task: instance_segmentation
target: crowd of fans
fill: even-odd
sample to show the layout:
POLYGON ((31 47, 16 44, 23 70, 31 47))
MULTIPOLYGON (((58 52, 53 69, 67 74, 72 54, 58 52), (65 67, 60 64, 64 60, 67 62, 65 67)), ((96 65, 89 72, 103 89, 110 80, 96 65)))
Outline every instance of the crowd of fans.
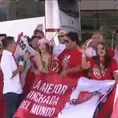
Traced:
MULTIPOLYGON (((59 44, 58 46, 52 47, 52 45, 50 45, 50 40, 46 39, 43 32, 38 30, 35 30, 34 34, 31 38, 27 37, 29 45, 36 51, 37 51, 37 55, 36 56, 32 58, 31 58, 29 54, 24 60, 30 59, 32 65, 28 72, 29 74, 30 72, 30 80, 27 74, 27 76, 25 85, 24 89, 26 94, 28 93, 35 82, 35 75, 42 73, 48 73, 52 72, 61 74, 62 78, 63 77, 67 76, 73 79, 71 79, 72 84, 76 85, 79 77, 86 77, 91 79, 100 80, 110 80, 115 79, 117 82, 118 74, 118 67, 116 61, 113 57, 114 57, 114 51, 109 47, 107 47, 104 41, 104 36, 99 32, 95 32, 90 39, 83 43, 79 40, 78 34, 74 32, 68 32, 60 30, 58 34, 59 44)), ((3 78, 1 75, 0 80, 4 82, 3 89, 3 93, 4 99, 6 103, 6 118, 12 118, 23 98, 23 88, 20 82, 19 83, 20 78, 20 74, 24 71, 24 65, 20 63, 18 65, 16 59, 14 59, 13 53, 15 50, 15 46, 16 44, 14 40, 14 37, 6 36, 5 34, 1 34, 0 37, 0 44, 1 66, 1 73, 3 73, 3 78)), ((111 112, 111 108, 109 105, 107 110, 108 114, 111 112)), ((0 84, 2 91, 2 84, 0 84)), ((103 118, 106 118, 106 116, 103 116, 103 118)), ((1 94, 1 99, 2 97, 2 92, 1 94)), ((103 108, 104 110, 104 105, 103 108)), ((99 114, 98 117, 99 118, 99 114)))

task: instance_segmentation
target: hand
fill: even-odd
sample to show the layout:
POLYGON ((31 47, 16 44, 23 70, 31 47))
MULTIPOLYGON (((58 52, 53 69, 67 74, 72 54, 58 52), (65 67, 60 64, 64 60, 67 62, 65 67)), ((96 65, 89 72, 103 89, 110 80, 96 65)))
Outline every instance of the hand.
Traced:
POLYGON ((32 56, 30 54, 26 53, 23 57, 25 61, 27 60, 32 56))
POLYGON ((19 65, 18 70, 18 71, 22 73, 24 70, 24 66, 23 65, 19 65))

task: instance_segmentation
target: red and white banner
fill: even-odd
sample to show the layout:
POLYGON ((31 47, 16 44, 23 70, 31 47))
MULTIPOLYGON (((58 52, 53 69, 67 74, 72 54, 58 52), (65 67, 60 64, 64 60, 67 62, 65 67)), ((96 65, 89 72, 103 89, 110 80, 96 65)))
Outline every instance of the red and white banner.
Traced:
POLYGON ((106 102, 107 98, 107 95, 110 93, 114 86, 115 82, 114 80, 107 80, 103 81, 95 80, 90 80, 86 78, 83 77, 79 79, 78 82, 76 89, 72 92, 71 96, 71 100, 76 100, 77 98, 80 102, 81 103, 77 102, 79 103, 75 105, 68 103, 59 115, 58 118, 72 118, 72 117, 76 118, 76 116, 79 116, 79 118, 93 118, 94 114, 95 116, 95 111, 98 109, 102 102, 106 102), (82 95, 83 94, 85 95, 82 95))
POLYGON ((33 55, 32 56, 36 55, 37 52, 28 44, 27 37, 22 35, 24 34, 22 33, 21 32, 18 36, 17 44, 15 53, 14 54, 17 59, 19 56, 22 56, 28 53, 29 54, 33 55))
POLYGON ((15 115, 15 118, 41 118, 56 118, 54 117, 63 118, 70 118, 78 116, 80 118, 93 118, 93 116, 97 108, 101 102, 105 102, 106 101, 106 97, 112 89, 114 86, 115 82, 114 80, 104 81, 90 80, 86 78, 80 78, 78 81, 77 87, 72 92, 74 85, 69 81, 73 79, 68 78, 64 78, 64 79, 59 75, 51 74, 47 74, 43 75, 43 74, 38 76, 38 80, 34 86, 33 87, 31 91, 27 96, 20 106, 15 115), (77 99, 81 101, 80 103, 76 104, 76 105, 71 103, 72 100, 77 100, 77 99))
MULTIPOLYGON (((16 58, 17 59, 21 56, 23 56, 27 54, 30 54, 30 56, 34 56, 38 53, 28 44, 27 37, 23 36, 23 33, 22 33, 20 34, 19 34, 17 42, 16 50, 14 54, 14 55, 16 58)), ((27 73, 30 68, 31 64, 30 59, 26 61, 25 68, 24 72, 21 74, 22 81, 23 87, 25 85, 25 81, 27 73)))
POLYGON ((64 80, 60 75, 54 74, 40 74, 42 75, 38 75, 36 83, 33 87, 31 91, 26 97, 26 98, 21 104, 15 115, 15 118, 49 118, 53 118, 57 116, 60 111, 64 108, 66 102, 69 101, 69 97, 73 87, 70 82, 68 84, 68 78, 64 78, 64 80))

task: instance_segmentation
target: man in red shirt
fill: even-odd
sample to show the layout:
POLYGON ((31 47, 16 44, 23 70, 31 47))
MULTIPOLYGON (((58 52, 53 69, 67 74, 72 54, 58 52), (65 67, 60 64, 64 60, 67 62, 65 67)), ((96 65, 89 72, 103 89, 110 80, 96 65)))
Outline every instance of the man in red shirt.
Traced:
POLYGON ((76 81, 79 77, 84 76, 85 76, 85 72, 82 70, 81 66, 82 54, 79 50, 78 47, 80 44, 78 36, 78 34, 74 32, 70 32, 68 33, 67 33, 64 39, 64 41, 66 48, 61 54, 59 57, 59 61, 60 59, 62 66, 62 70, 63 68, 61 75, 64 76, 68 76, 74 79, 75 77, 76 81))

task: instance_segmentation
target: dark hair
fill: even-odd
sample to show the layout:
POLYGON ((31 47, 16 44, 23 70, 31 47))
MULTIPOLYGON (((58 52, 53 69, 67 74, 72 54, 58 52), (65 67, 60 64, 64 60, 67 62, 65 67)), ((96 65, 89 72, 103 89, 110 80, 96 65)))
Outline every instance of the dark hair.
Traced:
POLYGON ((9 45, 10 44, 14 41, 14 37, 9 36, 3 39, 5 40, 2 40, 2 44, 4 49, 6 49, 9 45))
POLYGON ((41 37, 39 36, 32 36, 31 39, 30 43, 34 38, 38 38, 40 41, 41 37))
POLYGON ((7 35, 5 34, 0 34, 0 37, 7 37, 7 35))
POLYGON ((30 37, 26 35, 25 37, 27 38, 28 43, 32 42, 31 41, 31 38, 30 37))
MULTIPOLYGON (((46 44, 46 51, 50 52, 48 53, 51 54, 52 54, 53 50, 53 47, 46 43, 45 46, 46 44)), ((38 47, 38 51, 41 55, 41 52, 39 48, 38 47)))
POLYGON ((36 33, 41 33, 44 37, 44 35, 43 31, 37 29, 34 31, 34 35, 36 35, 36 33))
POLYGON ((97 53, 97 46, 99 45, 103 45, 106 49, 106 53, 104 57, 104 61, 103 66, 104 64, 104 69, 108 68, 109 66, 110 68, 111 62, 111 58, 107 48, 105 44, 106 43, 101 42, 97 44, 96 48, 96 52, 97 56, 95 57, 96 61, 96 63, 99 67, 100 65, 100 59, 98 54, 97 53))
POLYGON ((77 43, 76 44, 80 46, 80 43, 78 35, 76 32, 69 32, 65 35, 72 41, 77 43))

